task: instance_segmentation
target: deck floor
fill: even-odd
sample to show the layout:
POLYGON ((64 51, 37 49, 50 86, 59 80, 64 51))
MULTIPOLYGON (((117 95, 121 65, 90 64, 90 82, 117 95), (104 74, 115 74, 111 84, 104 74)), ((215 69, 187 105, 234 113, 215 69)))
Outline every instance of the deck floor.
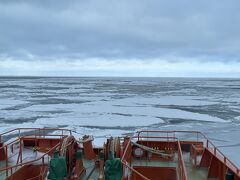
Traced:
MULTIPOLYGON (((0 180, 6 179, 5 178, 6 176, 5 171, 4 172, 0 172, 0 180)), ((6 165, 5 161, 0 161, 0 168, 4 168, 6 165)))
POLYGON ((162 161, 154 160, 152 161, 148 160, 145 158, 137 159, 139 158, 135 159, 137 158, 133 159, 132 164, 132 166, 147 166, 162 167, 174 167, 176 168, 177 166, 177 162, 175 157, 174 160, 175 161, 162 161))
POLYGON ((188 177, 189 180, 207 180, 208 170, 207 168, 196 168, 191 165, 189 157, 190 157, 190 153, 183 152, 183 156, 185 164, 188 177))
POLYGON ((80 179, 87 180, 97 180, 99 175, 99 173, 98 168, 93 168, 95 167, 95 163, 94 160, 89 160, 83 159, 83 164, 86 169, 86 174, 80 179))

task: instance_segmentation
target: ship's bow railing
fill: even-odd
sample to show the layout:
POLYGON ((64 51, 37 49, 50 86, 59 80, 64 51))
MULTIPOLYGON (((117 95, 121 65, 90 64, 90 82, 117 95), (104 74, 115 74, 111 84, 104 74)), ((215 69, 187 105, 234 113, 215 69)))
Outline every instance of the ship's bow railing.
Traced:
POLYGON ((218 148, 208 139, 207 138, 205 135, 202 136, 206 138, 206 148, 225 165, 230 170, 238 176, 239 179, 240 177, 240 169, 228 158, 218 149, 220 148, 218 148))
POLYGON ((179 139, 177 142, 178 148, 178 171, 179 179, 182 180, 186 180, 188 179, 187 176, 186 168, 185 163, 183 157, 181 146, 179 139))
POLYGON ((0 133, 0 142, 6 141, 6 140, 11 138, 13 137, 17 138, 16 137, 20 138, 21 136, 28 135, 39 136, 43 137, 51 133, 62 135, 72 135, 72 131, 68 129, 56 128, 15 128, 17 129, 12 129, 2 133, 0 133))
MULTIPOLYGON (((40 169, 44 170, 44 166, 48 163, 49 163, 49 155, 53 153, 55 150, 59 149, 59 147, 64 138, 65 138, 72 134, 70 130, 66 129, 48 128, 43 129, 39 128, 17 128, 0 134, 0 142, 4 139, 10 138, 7 143, 1 143, 2 145, 0 148, 0 152, 2 152, 1 156, 4 155, 5 157, 2 162, 4 162, 4 167, 0 169, 0 176, 6 178, 10 176, 20 168, 25 165, 26 165, 38 162, 43 167, 40 169), (27 162, 23 162, 23 149, 24 145, 23 141, 27 138, 55 138, 59 139, 59 143, 58 143, 54 146, 49 148, 44 154, 37 158, 33 160, 27 162), (9 163, 9 159, 13 157, 13 156, 17 156, 17 160, 16 160, 15 164, 9 163), (16 137, 13 140, 12 137, 16 137), (53 134, 48 134, 51 133, 53 134)), ((41 170, 40 174, 44 173, 41 170)))
POLYGON ((155 130, 144 130, 137 132, 137 136, 138 140, 142 139, 146 139, 148 140, 152 138, 154 136, 164 137, 168 138, 172 136, 172 137, 177 138, 181 143, 181 139, 182 140, 186 141, 187 140, 191 141, 202 142, 204 147, 214 154, 220 161, 224 163, 224 165, 234 173, 239 179, 240 177, 240 169, 228 158, 222 153, 220 149, 215 146, 209 139, 206 135, 201 132, 197 131, 173 131, 155 130), (143 136, 147 136, 149 138, 147 138, 143 136))
POLYGON ((131 166, 132 151, 131 140, 132 139, 128 138, 124 140, 124 142, 125 150, 121 159, 123 171, 122 180, 126 180, 131 179, 132 174, 135 173, 143 179, 146 180, 151 180, 149 179, 137 171, 132 167, 131 166))
POLYGON ((124 147, 125 151, 124 152, 121 160, 123 165, 123 176, 122 180, 132 179, 131 178, 131 177, 133 173, 145 180, 149 180, 149 178, 148 178, 136 170, 131 166, 132 150, 132 141, 147 140, 151 141, 152 140, 156 141, 157 140, 165 141, 169 141, 169 143, 173 142, 177 143, 177 151, 178 159, 177 168, 179 180, 186 180, 188 179, 187 176, 186 168, 182 153, 180 141, 172 134, 174 133, 167 133, 167 136, 161 135, 147 134, 140 135, 141 133, 137 134, 139 135, 126 139, 125 139, 124 143, 124 147))
MULTIPOLYGON (((17 164, 12 166, 8 166, 4 168, 0 169, 1 174, 2 173, 5 173, 5 178, 7 178, 13 174, 15 172, 22 167, 26 165, 37 164, 41 166, 41 170, 38 176, 41 177, 43 176, 44 172, 43 173, 44 168, 48 163, 49 165, 50 157, 49 155, 51 154, 60 147, 60 141, 59 143, 55 145, 55 146, 50 149, 40 157, 30 161, 17 164)), ((34 178, 36 178, 35 176, 34 178)))

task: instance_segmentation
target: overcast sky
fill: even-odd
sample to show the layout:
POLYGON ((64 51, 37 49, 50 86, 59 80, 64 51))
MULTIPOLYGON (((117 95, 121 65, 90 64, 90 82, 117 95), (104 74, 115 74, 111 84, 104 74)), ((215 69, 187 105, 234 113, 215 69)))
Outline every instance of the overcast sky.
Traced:
POLYGON ((0 0, 0 75, 25 75, 58 76, 168 76, 187 77, 191 76, 198 77, 240 77, 240 0, 203 0, 199 1, 187 0, 70 0, 0 0))

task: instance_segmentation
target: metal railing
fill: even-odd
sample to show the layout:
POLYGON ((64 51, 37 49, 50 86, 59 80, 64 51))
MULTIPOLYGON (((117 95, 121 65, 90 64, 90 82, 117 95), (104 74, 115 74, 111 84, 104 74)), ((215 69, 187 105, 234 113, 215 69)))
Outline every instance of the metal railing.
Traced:
POLYGON ((150 179, 146 177, 137 171, 133 168, 132 168, 130 164, 131 158, 132 149, 131 146, 131 140, 129 139, 125 148, 125 150, 123 155, 121 159, 121 160, 123 167, 123 173, 122 180, 126 180, 130 179, 130 178, 132 174, 133 171, 135 173, 145 180, 150 180, 150 179))
POLYGON ((143 175, 132 167, 131 164, 131 157, 132 151, 131 140, 136 139, 139 141, 141 139, 147 139, 149 140, 154 139, 154 140, 158 139, 166 140, 170 142, 177 142, 178 148, 178 165, 177 163, 178 168, 178 172, 180 180, 186 180, 188 179, 187 176, 186 168, 182 153, 180 142, 176 137, 172 136, 140 136, 139 134, 136 136, 131 137, 127 143, 125 150, 122 157, 121 161, 123 165, 123 176, 122 180, 125 180, 130 178, 132 174, 133 173, 137 174, 140 177, 145 180, 150 180, 150 179, 143 175))
POLYGON ((186 168, 182 153, 180 141, 178 139, 177 143, 178 147, 178 173, 180 180, 186 180, 188 179, 187 176, 186 168))
MULTIPOLYGON (((153 133, 159 133, 166 134, 166 138, 170 136, 170 135, 174 137, 175 138, 179 139, 176 134, 188 134, 195 139, 200 142, 200 139, 204 144, 205 142, 205 148, 209 150, 210 152, 214 154, 215 158, 216 157, 234 173, 239 177, 240 177, 240 169, 228 158, 210 141, 206 135, 198 131, 171 131, 153 130, 144 130, 137 132, 137 136, 138 140, 143 137, 139 136, 143 133, 148 133, 146 134, 153 133)), ((148 138, 152 138, 151 136, 148 138)))
POLYGON ((12 135, 18 135, 18 138, 22 136, 21 135, 25 133, 29 133, 33 135, 37 135, 36 134, 43 136, 46 135, 51 132, 58 131, 62 132, 59 134, 64 135, 64 132, 66 132, 70 135, 72 135, 72 131, 68 129, 56 128, 16 128, 11 130, 10 130, 3 133, 0 133, 0 142, 4 141, 3 140, 4 135, 5 136, 12 135))
POLYGON ((60 142, 57 144, 45 153, 40 157, 30 161, 26 162, 24 162, 11 166, 0 169, 0 172, 4 172, 4 170, 6 174, 6 178, 12 175, 15 171, 21 167, 23 167, 25 165, 29 165, 39 161, 41 161, 41 165, 43 169, 43 166, 47 163, 49 163, 49 154, 53 153, 58 147, 60 147, 61 142, 60 144, 60 142), (47 158, 47 162, 45 162, 46 156, 47 158), (9 172, 10 170, 10 174, 9 176, 9 172))
POLYGON ((214 145, 211 141, 207 139, 206 146, 207 149, 225 165, 233 172, 240 177, 240 169, 228 158, 214 145))
MULTIPOLYGON (((9 173, 11 175, 19 168, 25 165, 31 164, 35 162, 41 161, 42 163, 42 169, 44 169, 45 160, 44 160, 47 156, 49 162, 49 154, 50 154, 54 151, 60 146, 61 142, 64 138, 68 136, 63 132, 67 132, 67 134, 72 135, 71 131, 67 129, 49 128, 43 128, 45 129, 39 128, 15 128, 17 129, 10 130, 1 134, 0 135, 0 143, 3 139, 2 138, 3 136, 16 135, 17 135, 17 138, 0 147, 0 151, 2 148, 5 153, 5 167, 0 169, 0 175, 2 175, 5 173, 6 178, 9 177, 9 173), (23 150, 23 138, 41 138, 54 137, 58 137, 61 141, 51 148, 45 153, 40 157, 33 160, 27 162, 23 162, 22 156, 23 150), (12 149, 13 145, 17 144, 18 142, 19 144, 18 157, 15 165, 13 165, 9 166, 9 149, 12 149), (54 131, 60 131, 60 134, 47 134, 54 131), (27 132, 25 131, 29 132, 28 135, 20 136, 23 134, 27 132)), ((42 175, 41 171, 39 176, 43 176, 42 175)))

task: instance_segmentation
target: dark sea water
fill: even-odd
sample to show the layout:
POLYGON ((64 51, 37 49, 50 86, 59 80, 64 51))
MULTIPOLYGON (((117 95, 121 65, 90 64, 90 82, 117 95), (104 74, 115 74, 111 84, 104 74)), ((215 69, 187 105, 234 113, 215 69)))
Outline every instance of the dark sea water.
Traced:
POLYGON ((117 135, 130 132, 141 129, 162 129, 185 130, 199 130, 207 134, 221 149, 226 154, 237 164, 240 165, 240 86, 240 79, 208 79, 186 78, 62 78, 20 77, 0 77, 0 132, 17 127, 64 127, 75 130, 82 133, 94 134, 99 142, 103 139, 105 135, 117 135))

